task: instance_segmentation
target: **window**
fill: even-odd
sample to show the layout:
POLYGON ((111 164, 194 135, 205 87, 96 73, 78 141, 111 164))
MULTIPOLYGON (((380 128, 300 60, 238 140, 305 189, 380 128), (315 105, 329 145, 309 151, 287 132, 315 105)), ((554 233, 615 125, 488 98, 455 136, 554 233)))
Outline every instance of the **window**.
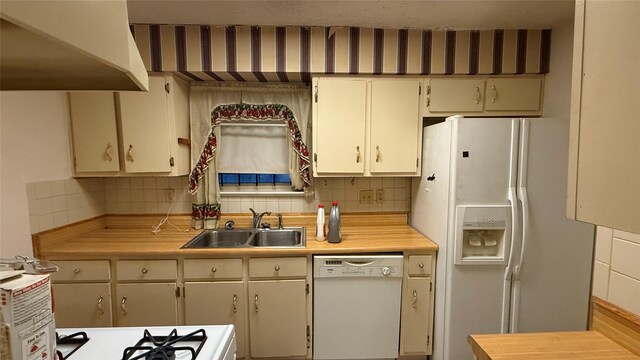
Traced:
POLYGON ((263 184, 276 186, 278 184, 282 184, 291 185, 290 174, 245 174, 219 173, 219 182, 220 186, 231 185, 235 185, 240 186, 245 184, 258 186, 263 184))

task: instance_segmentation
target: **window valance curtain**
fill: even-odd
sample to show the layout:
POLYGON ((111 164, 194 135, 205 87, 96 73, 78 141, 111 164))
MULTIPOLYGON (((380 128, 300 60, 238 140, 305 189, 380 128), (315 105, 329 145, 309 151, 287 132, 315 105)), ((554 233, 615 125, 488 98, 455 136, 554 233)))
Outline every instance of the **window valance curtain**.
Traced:
POLYGON ((294 190, 303 190, 307 193, 311 193, 310 160, 307 145, 309 133, 311 101, 310 90, 306 87, 270 88, 258 88, 203 86, 194 85, 191 89, 190 100, 191 134, 192 145, 191 158, 191 173, 189 177, 189 192, 195 195, 195 202, 192 207, 193 228, 217 228, 217 221, 221 213, 216 151, 218 145, 217 138, 220 134, 220 124, 227 121, 240 122, 267 122, 279 121, 287 125, 289 138, 289 172, 294 190))

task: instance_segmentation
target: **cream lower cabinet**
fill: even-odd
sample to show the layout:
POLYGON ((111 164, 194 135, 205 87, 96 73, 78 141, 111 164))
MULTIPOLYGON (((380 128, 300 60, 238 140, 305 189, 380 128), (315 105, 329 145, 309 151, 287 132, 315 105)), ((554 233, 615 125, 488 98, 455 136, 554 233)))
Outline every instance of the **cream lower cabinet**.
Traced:
POLYGON ((306 278, 307 274, 307 259, 302 256, 292 258, 255 258, 249 259, 248 308, 250 339, 250 354, 252 358, 275 357, 305 357, 311 347, 311 326, 307 318, 307 303, 308 295, 306 278))
POLYGON ((112 297, 110 281, 111 277, 109 260, 87 261, 54 261, 60 270, 52 274, 52 285, 55 302, 55 319, 57 327, 107 327, 113 325, 111 306, 112 297))
POLYGON ((178 325, 178 305, 177 298, 181 295, 176 282, 177 276, 177 260, 119 260, 116 264, 117 270, 116 275, 117 279, 115 304, 116 312, 116 326, 133 326, 178 325))
POLYGON ((401 322, 401 332, 400 355, 430 355, 432 347, 433 311, 433 284, 431 276, 435 266, 435 262, 432 255, 410 255, 408 258, 408 268, 405 272, 405 276, 403 290, 403 294, 401 322))
POLYGON ((237 348, 236 357, 241 358, 245 357, 246 341, 246 335, 245 320, 247 307, 244 282, 242 281, 243 275, 242 259, 185 259, 184 264, 184 273, 185 281, 184 290, 185 312, 185 325, 214 325, 233 324, 235 329, 237 348))

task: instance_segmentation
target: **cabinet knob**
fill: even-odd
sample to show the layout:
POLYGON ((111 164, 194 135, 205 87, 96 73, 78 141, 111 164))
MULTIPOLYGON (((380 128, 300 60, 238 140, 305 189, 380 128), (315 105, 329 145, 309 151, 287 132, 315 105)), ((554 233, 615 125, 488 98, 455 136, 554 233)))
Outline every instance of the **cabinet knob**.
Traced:
POLYGON ((376 163, 378 163, 380 159, 380 149, 378 145, 376 147, 376 163))
POLYGON ((148 269, 146 268, 144 268, 140 271, 144 274, 147 274, 148 273, 148 269))
POLYGON ((418 264, 419 268, 422 268, 420 269, 424 268, 424 262, 423 264, 422 262, 418 264))
POLYGON ((102 303, 103 302, 103 298, 104 297, 100 296, 97 302, 97 309, 100 315, 104 315, 104 311, 102 303))
POLYGON ((127 156, 127 160, 131 162, 134 162, 133 151, 133 145, 130 144, 129 148, 128 149, 127 156))
POLYGON ((123 315, 127 315, 128 311, 128 310, 125 305, 127 300, 127 297, 125 296, 124 295, 121 301, 121 308, 123 315))
POLYGON ((276 265, 274 268, 275 271, 279 271, 280 269, 279 265, 276 265))
POLYGON ((112 160, 112 147, 111 143, 108 143, 105 149, 105 157, 110 163, 112 160))
POLYGON ((212 267, 211 270, 212 273, 216 273, 217 272, 217 268, 216 267, 212 267))
POLYGON ((76 268, 73 270, 74 274, 78 274, 82 271, 81 270, 80 268, 76 268))
POLYGON ((478 104, 479 104, 481 99, 481 94, 480 89, 481 88, 477 87, 475 89, 475 103, 478 104))

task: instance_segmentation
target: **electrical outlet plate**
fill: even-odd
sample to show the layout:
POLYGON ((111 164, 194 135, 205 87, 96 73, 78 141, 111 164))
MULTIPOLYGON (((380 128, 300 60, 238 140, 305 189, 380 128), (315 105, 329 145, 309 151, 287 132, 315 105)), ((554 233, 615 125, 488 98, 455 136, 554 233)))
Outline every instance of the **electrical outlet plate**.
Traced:
POLYGON ((385 193, 384 189, 377 189, 375 195, 375 201, 378 203, 384 203, 385 199, 385 193))
POLYGON ((175 194, 175 190, 173 189, 165 189, 164 192, 164 201, 168 203, 171 203, 174 199, 175 194))
POLYGON ((359 202, 362 204, 372 204, 373 202, 373 197, 374 195, 373 190, 360 190, 359 193, 359 202))

